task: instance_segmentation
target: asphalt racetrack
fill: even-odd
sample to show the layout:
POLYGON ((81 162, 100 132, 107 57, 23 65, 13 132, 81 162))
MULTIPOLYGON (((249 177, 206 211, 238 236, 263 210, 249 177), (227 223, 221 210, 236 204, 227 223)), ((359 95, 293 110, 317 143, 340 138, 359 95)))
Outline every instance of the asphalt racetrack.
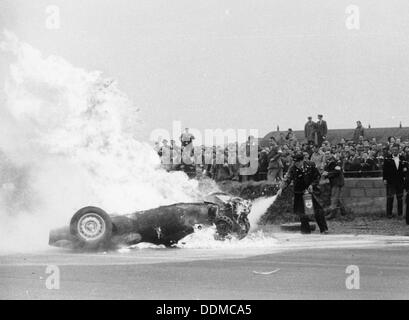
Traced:
POLYGON ((57 248, 50 248, 43 251, 27 253, 9 253, 0 255, 0 299, 409 299, 409 238, 401 236, 345 235, 304 235, 284 233, 274 236, 271 243, 246 242, 232 246, 222 246, 215 248, 170 248, 139 247, 111 252, 89 253, 79 253, 57 248), (350 264, 359 267, 359 289, 348 289, 346 285, 347 274, 346 269, 350 264), (46 268, 50 265, 57 266, 59 271, 59 289, 48 289, 46 268))

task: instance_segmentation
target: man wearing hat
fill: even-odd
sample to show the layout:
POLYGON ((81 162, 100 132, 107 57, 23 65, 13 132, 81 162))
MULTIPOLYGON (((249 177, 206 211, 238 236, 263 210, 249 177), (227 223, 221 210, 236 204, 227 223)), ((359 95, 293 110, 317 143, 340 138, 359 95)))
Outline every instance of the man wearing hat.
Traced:
POLYGON ((304 199, 304 194, 307 190, 312 195, 312 199, 315 219, 319 227, 321 233, 328 233, 328 229, 324 213, 322 208, 317 201, 316 197, 319 192, 318 186, 321 175, 313 162, 304 160, 304 156, 302 153, 298 153, 293 156, 294 164, 289 169, 280 186, 277 196, 280 196, 283 190, 288 187, 291 182, 293 182, 294 188, 294 213, 300 216, 301 226, 301 233, 311 233, 308 216, 305 214, 304 199))
POLYGON ((327 128, 327 124, 325 120, 323 120, 323 115, 321 114, 318 115, 318 120, 316 124, 317 143, 320 147, 326 138, 328 129, 327 128))
POLYGON ((310 116, 309 115, 308 120, 305 124, 304 130, 304 134, 307 141, 307 144, 315 144, 315 136, 316 126, 315 122, 312 121, 312 117, 310 116))

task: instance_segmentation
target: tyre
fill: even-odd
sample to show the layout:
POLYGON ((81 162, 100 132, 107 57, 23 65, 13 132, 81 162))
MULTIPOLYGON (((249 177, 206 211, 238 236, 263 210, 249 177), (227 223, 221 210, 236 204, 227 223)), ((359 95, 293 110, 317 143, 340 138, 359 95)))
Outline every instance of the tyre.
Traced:
POLYGON ((225 216, 220 216, 215 219, 215 223, 218 236, 219 236, 222 238, 226 237, 227 236, 232 233, 234 224, 232 220, 229 217, 225 216))
POLYGON ((250 222, 246 219, 243 221, 239 222, 240 229, 237 233, 237 236, 239 240, 240 240, 247 236, 248 233, 250 229, 250 222))
MULTIPOLYGON (((280 225, 280 229, 284 231, 289 231, 300 232, 301 230, 301 223, 297 222, 298 223, 288 223, 280 225)), ((311 232, 312 231, 315 231, 316 227, 316 224, 314 223, 309 223, 311 232)))
POLYGON ((106 248, 109 246, 112 234, 112 221, 108 214, 103 210, 97 207, 93 207, 85 207, 76 212, 72 218, 70 224, 70 232, 76 240, 77 247, 89 250, 94 250, 106 248))

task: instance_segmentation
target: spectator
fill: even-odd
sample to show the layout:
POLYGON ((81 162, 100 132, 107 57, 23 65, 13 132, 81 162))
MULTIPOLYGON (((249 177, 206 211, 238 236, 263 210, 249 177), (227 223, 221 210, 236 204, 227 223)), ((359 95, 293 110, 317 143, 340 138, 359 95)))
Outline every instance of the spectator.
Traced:
POLYGON ((344 185, 344 181, 343 166, 342 160, 336 155, 332 155, 326 165, 324 170, 323 176, 329 179, 330 183, 331 191, 331 203, 328 212, 327 218, 330 219, 336 216, 338 211, 343 215, 345 215, 345 209, 344 204, 342 198, 342 189, 344 185))
POLYGON ((189 132, 189 128, 185 128, 185 132, 181 134, 180 139, 182 147, 182 149, 192 144, 195 137, 189 132))
MULTIPOLYGON (((239 157, 247 159, 250 159, 251 155, 251 149, 255 147, 255 139, 253 136, 249 136, 246 142, 239 146, 239 157)), ((250 162, 248 162, 244 164, 240 161, 240 171, 241 169, 240 180, 241 182, 252 181, 254 181, 255 177, 255 174, 249 174, 249 172, 247 172, 245 168, 249 168, 250 166, 250 162)))
POLYGON ((361 121, 358 121, 356 122, 357 126, 354 131, 353 137, 353 141, 356 143, 358 143, 360 140, 361 135, 363 138, 364 136, 364 129, 362 125, 361 121))
POLYGON ((316 126, 315 122, 312 121, 312 117, 310 116, 309 115, 308 120, 305 124, 304 129, 304 134, 308 144, 314 144, 315 142, 315 136, 316 126))
MULTIPOLYGON (((229 145, 228 154, 228 165, 230 174, 232 178, 232 180, 237 181, 239 180, 239 170, 238 151, 238 145, 237 143, 233 143, 229 145)), ((268 170, 264 170, 263 173, 264 173, 268 170)), ((265 176, 264 181, 266 178, 265 176)))
POLYGON ((263 149, 259 154, 259 160, 257 176, 257 180, 259 181, 268 180, 268 173, 267 175, 269 163, 268 158, 268 149, 263 149))
MULTIPOLYGON (((404 184, 404 189, 406 190, 406 194, 405 201, 406 205, 405 216, 406 224, 409 225, 409 164, 406 160, 405 166, 406 170, 404 168, 404 174, 405 180, 404 178, 405 183, 404 184)), ((407 153, 407 152, 408 151, 404 152, 407 153)), ((406 148, 408 148, 407 146, 406 148)))
POLYGON ((290 146, 290 147, 294 148, 299 147, 299 143, 296 136, 294 132, 292 132, 288 134, 288 142, 290 146))
POLYGON ((409 146, 405 146, 403 149, 402 155, 405 161, 408 162, 409 162, 409 146))
POLYGON ((278 181, 281 181, 283 177, 283 168, 284 166, 281 159, 282 153, 283 152, 277 148, 279 147, 273 147, 269 154, 268 155, 268 166, 267 181, 274 183, 278 181))
POLYGON ((215 161, 216 159, 215 164, 213 169, 214 177, 215 181, 219 181, 228 180, 230 177, 230 172, 228 166, 227 157, 224 148, 220 147, 216 147, 215 161))
POLYGON ((286 142, 285 138, 284 133, 280 133, 279 138, 277 142, 280 146, 283 146, 286 142))
POLYGON ((161 162, 162 166, 165 170, 170 171, 172 166, 171 163, 171 152, 170 147, 168 144, 168 140, 164 139, 162 142, 162 146, 160 151, 161 157, 161 162))
POLYGON ((355 175, 359 177, 361 177, 361 158, 358 150, 356 153, 354 150, 350 158, 351 166, 351 171, 355 171, 356 173, 355 175))
POLYGON ((339 144, 338 144, 340 148, 343 148, 341 149, 345 148, 346 144, 346 142, 344 138, 342 137, 340 140, 339 144))
POLYGON ((161 156, 161 149, 160 145, 158 141, 156 141, 154 142, 154 146, 153 148, 156 153, 160 156, 161 156))
POLYGON ((277 142, 274 136, 271 136, 269 139, 269 146, 270 148, 277 145, 277 142))
POLYGON ((396 140, 397 139, 393 136, 389 136, 387 139, 388 141, 389 147, 393 146, 395 144, 396 140))
POLYGON ((215 159, 213 149, 212 147, 205 147, 204 154, 204 166, 203 175, 212 178, 213 176, 213 170, 212 170, 215 164, 215 159))
POLYGON ((364 152, 361 157, 360 170, 363 174, 362 175, 363 177, 367 177, 371 176, 372 170, 373 172, 375 168, 375 164, 373 160, 374 159, 369 158, 369 155, 365 152, 364 152))
POLYGON ((317 143, 320 147, 326 138, 328 129, 327 126, 327 124, 325 120, 323 120, 323 115, 321 114, 318 115, 318 120, 316 124, 316 129, 317 143))
POLYGON ((291 137, 292 139, 293 133, 293 132, 291 128, 289 128, 285 137, 286 140, 290 140, 291 137))
POLYGON ((398 210, 398 216, 401 217, 403 213, 403 191, 405 174, 404 169, 405 167, 407 169, 402 158, 399 155, 399 146, 396 144, 391 147, 391 157, 386 158, 384 162, 383 171, 383 178, 387 193, 387 211, 386 213, 388 218, 392 218, 392 213, 394 197, 396 196, 397 200, 398 210))
POLYGON ((173 140, 170 140, 170 155, 171 169, 174 170, 180 165, 181 161, 181 150, 179 146, 177 146, 175 140, 171 139, 173 140))
POLYGON ((325 162, 325 157, 324 153, 321 148, 320 149, 318 145, 315 145, 313 149, 313 152, 310 158, 310 161, 314 162, 314 163, 316 167, 319 171, 321 174, 324 170, 325 162))

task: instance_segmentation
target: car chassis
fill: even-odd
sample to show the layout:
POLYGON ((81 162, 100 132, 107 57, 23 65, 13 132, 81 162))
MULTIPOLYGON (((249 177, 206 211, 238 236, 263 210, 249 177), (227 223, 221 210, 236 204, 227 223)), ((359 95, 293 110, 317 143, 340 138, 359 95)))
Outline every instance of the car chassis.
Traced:
POLYGON ((209 194, 203 202, 185 203, 178 203, 124 215, 109 215, 101 208, 90 206, 80 209, 72 216, 69 226, 51 230, 49 237, 49 245, 53 246, 87 250, 112 249, 122 246, 128 246, 143 242, 147 242, 159 245, 173 246, 186 236, 203 227, 213 225, 217 228, 214 236, 217 241, 232 237, 242 239, 248 234, 250 227, 248 218, 251 208, 251 202, 222 192, 209 194))

